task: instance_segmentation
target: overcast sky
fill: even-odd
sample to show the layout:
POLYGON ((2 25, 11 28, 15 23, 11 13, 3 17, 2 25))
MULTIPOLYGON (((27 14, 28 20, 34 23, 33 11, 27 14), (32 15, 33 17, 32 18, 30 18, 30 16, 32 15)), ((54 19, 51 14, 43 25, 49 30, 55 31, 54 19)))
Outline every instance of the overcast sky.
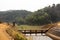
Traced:
POLYGON ((0 0, 0 11, 13 10, 26 10, 31 11, 35 11, 39 9, 43 8, 49 5, 56 4, 60 3, 60 0, 0 0))

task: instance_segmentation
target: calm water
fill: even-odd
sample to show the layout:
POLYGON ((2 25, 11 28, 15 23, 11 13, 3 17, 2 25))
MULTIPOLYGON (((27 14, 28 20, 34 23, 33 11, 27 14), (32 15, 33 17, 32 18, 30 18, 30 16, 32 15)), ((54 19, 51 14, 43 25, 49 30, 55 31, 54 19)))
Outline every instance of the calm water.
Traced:
POLYGON ((27 34, 25 35, 28 40, 53 40, 51 38, 47 36, 44 34, 42 35, 44 35, 46 36, 42 36, 41 34, 37 34, 37 36, 34 34, 29 35, 31 34, 29 34, 27 34))

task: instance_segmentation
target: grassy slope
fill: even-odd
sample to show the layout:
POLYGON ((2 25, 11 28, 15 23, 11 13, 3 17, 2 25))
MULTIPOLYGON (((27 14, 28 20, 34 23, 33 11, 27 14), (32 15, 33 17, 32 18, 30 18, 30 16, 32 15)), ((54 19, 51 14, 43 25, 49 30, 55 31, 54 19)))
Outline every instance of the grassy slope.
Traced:
POLYGON ((7 28, 7 33, 15 39, 13 40, 27 40, 25 36, 21 33, 11 28, 9 28, 8 30, 7 28))

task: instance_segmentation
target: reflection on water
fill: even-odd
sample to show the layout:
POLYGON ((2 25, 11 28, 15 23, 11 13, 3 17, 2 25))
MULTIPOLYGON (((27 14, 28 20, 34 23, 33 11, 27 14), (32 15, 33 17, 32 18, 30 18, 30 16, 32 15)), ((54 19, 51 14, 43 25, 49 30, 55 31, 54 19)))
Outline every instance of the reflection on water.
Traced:
POLYGON ((41 34, 37 34, 37 36, 34 34, 29 35, 31 34, 29 34, 27 34, 25 35, 28 40, 53 40, 44 34, 42 36, 41 34), (46 36, 43 36, 44 35, 46 36))

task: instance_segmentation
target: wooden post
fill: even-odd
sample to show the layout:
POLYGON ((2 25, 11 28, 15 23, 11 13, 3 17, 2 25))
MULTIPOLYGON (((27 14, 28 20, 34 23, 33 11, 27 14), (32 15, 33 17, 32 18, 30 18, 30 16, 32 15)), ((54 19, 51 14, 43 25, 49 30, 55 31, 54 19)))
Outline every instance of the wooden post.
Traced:
POLYGON ((35 30, 35 34, 37 37, 37 30, 35 30))
POLYGON ((26 35, 26 30, 24 30, 24 34, 26 35))
POLYGON ((30 31, 30 37, 31 35, 31 29, 30 31))
POLYGON ((15 22, 13 22, 13 28, 15 26, 15 22))
POLYGON ((43 35, 43 30, 41 30, 41 35, 43 35))

